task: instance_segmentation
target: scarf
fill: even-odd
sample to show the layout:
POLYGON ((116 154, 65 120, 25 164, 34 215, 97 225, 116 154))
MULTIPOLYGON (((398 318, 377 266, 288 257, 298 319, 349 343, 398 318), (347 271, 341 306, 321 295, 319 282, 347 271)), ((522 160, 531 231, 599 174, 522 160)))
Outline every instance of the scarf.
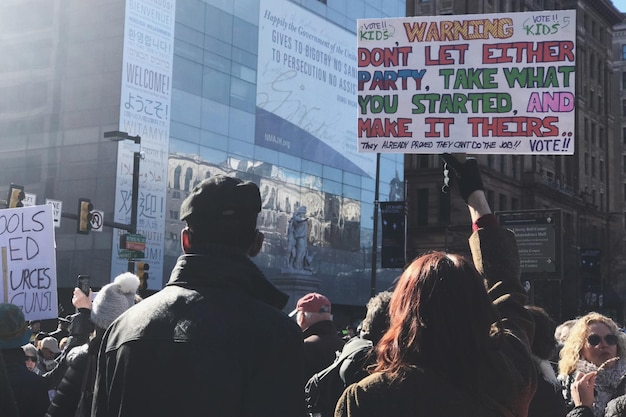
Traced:
POLYGON ((595 382, 595 400, 593 406, 594 417, 603 417, 607 403, 614 397, 621 394, 615 392, 626 373, 626 361, 621 360, 611 367, 605 368, 599 371, 597 366, 583 359, 579 359, 576 365, 576 371, 587 373, 594 371, 598 371, 595 382))

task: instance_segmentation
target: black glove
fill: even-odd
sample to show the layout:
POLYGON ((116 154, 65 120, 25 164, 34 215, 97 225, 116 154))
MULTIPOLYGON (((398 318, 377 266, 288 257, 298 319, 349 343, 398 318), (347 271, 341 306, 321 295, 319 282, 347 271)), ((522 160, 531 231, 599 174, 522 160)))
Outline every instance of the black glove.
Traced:
POLYGON ((463 164, 459 161, 451 154, 446 153, 441 155, 442 160, 447 163, 453 173, 459 184, 460 192, 463 199, 467 203, 469 195, 474 191, 479 190, 484 190, 484 188, 477 162, 475 158, 468 158, 463 164))

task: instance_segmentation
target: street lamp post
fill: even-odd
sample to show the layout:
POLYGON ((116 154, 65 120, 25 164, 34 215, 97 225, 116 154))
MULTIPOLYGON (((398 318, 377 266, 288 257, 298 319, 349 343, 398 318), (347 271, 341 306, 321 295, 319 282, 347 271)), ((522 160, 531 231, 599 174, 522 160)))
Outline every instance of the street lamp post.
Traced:
MULTIPOLYGON (((133 178, 132 182, 131 201, 131 220, 129 229, 126 229, 132 234, 137 234, 138 202, 139 174, 141 155, 140 151, 141 139, 140 135, 132 136, 126 132, 118 131, 110 131, 108 132, 104 132, 104 138, 108 138, 112 141, 117 142, 124 140, 131 140, 135 143, 136 147, 133 153, 133 167, 132 174, 133 178)), ((128 259, 128 271, 134 273, 135 271, 135 264, 134 260, 128 259)))
POLYGON ((139 135, 135 136, 130 136, 127 132, 115 131, 110 131, 108 132, 104 132, 104 137, 110 139, 111 141, 118 142, 124 140, 132 140, 136 144, 138 149, 135 150, 133 154, 133 169, 132 174, 133 176, 131 196, 131 214, 130 233, 137 234, 138 199, 139 177, 139 166, 141 158, 140 148, 141 142, 141 138, 139 135))

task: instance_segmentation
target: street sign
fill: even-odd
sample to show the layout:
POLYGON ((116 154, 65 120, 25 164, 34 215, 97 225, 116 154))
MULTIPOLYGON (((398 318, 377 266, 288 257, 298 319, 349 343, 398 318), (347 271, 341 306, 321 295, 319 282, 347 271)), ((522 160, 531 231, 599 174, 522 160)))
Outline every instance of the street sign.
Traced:
POLYGON ((63 202, 59 200, 47 199, 46 197, 45 203, 48 204, 52 205, 53 209, 52 211, 53 213, 53 223, 55 228, 56 228, 60 227, 61 223, 62 203, 63 202))
POLYGON ((24 207, 27 207, 36 205, 36 199, 37 195, 33 193, 24 193, 25 197, 23 201, 22 202, 24 207))
POLYGON ((144 235, 138 234, 132 234, 128 233, 130 234, 125 234, 120 236, 120 248, 133 251, 141 251, 141 252, 145 251, 145 245, 146 239, 144 235))
POLYGON ((145 258, 145 254, 144 251, 140 251, 124 249, 120 249, 118 252, 118 256, 121 258, 132 259, 140 259, 145 258))
POLYGON ((90 221, 91 227, 91 231, 96 232, 101 232, 103 231, 104 221, 104 212, 102 211, 97 210, 93 210, 90 212, 92 216, 90 221))
POLYGON ((500 225, 511 230, 515 233, 519 252, 521 273, 540 273, 557 274, 562 260, 558 254, 561 242, 559 242, 561 214, 560 209, 552 210, 532 210, 513 212, 496 212, 500 225))

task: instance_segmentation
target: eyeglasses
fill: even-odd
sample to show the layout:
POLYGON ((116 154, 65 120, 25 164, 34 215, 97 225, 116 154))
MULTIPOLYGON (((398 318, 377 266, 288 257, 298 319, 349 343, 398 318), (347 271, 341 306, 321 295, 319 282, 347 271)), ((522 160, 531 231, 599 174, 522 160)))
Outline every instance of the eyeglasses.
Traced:
POLYGON ((611 334, 606 335, 604 338, 598 335, 594 334, 588 336, 587 341, 591 346, 596 346, 600 344, 602 340, 604 340, 607 345, 612 346, 617 345, 618 341, 618 339, 617 335, 611 334))
POLYGON ((37 362, 37 357, 35 356, 26 356, 26 360, 29 360, 33 362, 37 362))

